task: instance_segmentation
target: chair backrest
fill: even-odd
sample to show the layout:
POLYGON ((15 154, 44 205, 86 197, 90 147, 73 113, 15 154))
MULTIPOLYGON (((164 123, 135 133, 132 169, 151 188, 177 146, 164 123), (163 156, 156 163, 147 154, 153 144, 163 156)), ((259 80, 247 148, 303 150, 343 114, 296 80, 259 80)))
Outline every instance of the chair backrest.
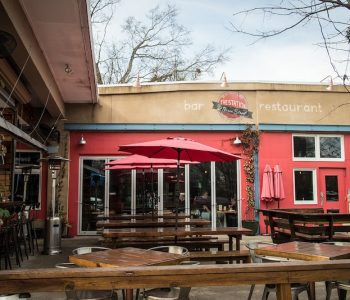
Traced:
POLYGON ((187 248, 180 246, 172 245, 168 245, 170 246, 159 246, 150 248, 145 251, 151 250, 160 251, 168 252, 174 254, 180 254, 185 256, 189 255, 189 252, 187 248))
POLYGON ((109 250, 112 248, 103 247, 93 246, 91 247, 80 247, 73 250, 72 253, 75 255, 84 254, 93 252, 109 250))

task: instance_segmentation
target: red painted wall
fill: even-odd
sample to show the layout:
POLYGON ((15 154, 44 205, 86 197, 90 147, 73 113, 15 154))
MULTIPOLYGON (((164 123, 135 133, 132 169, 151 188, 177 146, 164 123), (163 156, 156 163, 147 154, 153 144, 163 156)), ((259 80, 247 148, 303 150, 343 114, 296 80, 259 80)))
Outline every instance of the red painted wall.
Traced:
POLYGON ((68 220, 72 227, 70 230, 70 235, 76 235, 77 233, 79 190, 79 156, 114 156, 126 154, 118 151, 118 145, 154 140, 169 137, 174 137, 178 136, 190 138, 198 142, 232 153, 241 155, 241 147, 232 145, 232 140, 236 137, 237 133, 219 132, 185 132, 178 133, 172 132, 168 133, 164 132, 131 133, 95 132, 83 132, 83 136, 86 141, 85 145, 78 144, 82 134, 81 132, 71 132, 70 137, 70 157, 69 172, 68 215, 68 220))
MULTIPOLYGON (((273 168, 277 163, 281 166, 286 199, 280 201, 279 208, 310 208, 321 207, 319 200, 320 190, 319 177, 319 172, 320 168, 343 168, 345 171, 345 181, 344 192, 350 187, 349 178, 350 164, 349 160, 350 138, 349 134, 344 136, 345 162, 339 162, 309 161, 308 162, 296 161, 292 161, 292 133, 266 133, 262 132, 260 136, 259 163, 259 179, 260 185, 259 189, 261 193, 263 173, 267 163, 273 168), (293 184, 293 168, 312 168, 316 169, 317 181, 317 189, 318 203, 314 204, 294 205, 293 184)), ((275 201, 269 202, 266 207, 266 202, 260 200, 260 208, 277 208, 279 204, 275 201)), ((263 217, 260 220, 260 230, 265 233, 265 226, 263 223, 263 217)), ((340 211, 346 213, 349 211, 340 211)))
MULTIPOLYGON (((111 156, 124 155, 118 151, 118 145, 133 143, 164 138, 170 136, 180 136, 190 138, 202 143, 218 148, 231 153, 241 155, 241 147, 236 145, 232 145, 231 141, 236 137, 237 133, 219 132, 188 132, 179 134, 175 133, 156 132, 138 133, 84 132, 83 135, 87 143, 84 145, 79 145, 79 141, 81 137, 81 132, 71 132, 70 137, 70 155, 69 176, 70 180, 68 201, 69 205, 68 214, 68 220, 71 225, 70 234, 77 235, 78 208, 79 194, 79 156, 111 156)), ((286 198, 280 201, 279 208, 290 208, 297 207, 301 208, 316 207, 321 207, 321 204, 294 205, 293 184, 293 168, 315 168, 318 176, 320 168, 343 168, 345 171, 345 180, 344 193, 349 186, 349 178, 350 164, 349 160, 350 136, 344 135, 345 162, 323 162, 319 161, 299 162, 292 161, 292 134, 283 132, 275 133, 269 133, 261 132, 260 137, 259 160, 258 166, 259 182, 259 196, 261 192, 263 172, 266 164, 270 164, 272 168, 279 163, 283 173, 284 186, 286 198)), ((242 216, 244 219, 246 207, 245 178, 244 173, 241 169, 242 195, 242 216)), ((260 222, 260 232, 265 233, 265 226, 261 217, 260 222)), ((268 208, 277 208, 278 204, 275 200, 274 202, 268 203, 268 208)), ((266 202, 260 201, 260 208, 266 208, 266 202)), ((317 194, 319 197, 320 191, 320 184, 317 184, 317 194)), ((242 160, 241 168, 244 162, 242 160)))

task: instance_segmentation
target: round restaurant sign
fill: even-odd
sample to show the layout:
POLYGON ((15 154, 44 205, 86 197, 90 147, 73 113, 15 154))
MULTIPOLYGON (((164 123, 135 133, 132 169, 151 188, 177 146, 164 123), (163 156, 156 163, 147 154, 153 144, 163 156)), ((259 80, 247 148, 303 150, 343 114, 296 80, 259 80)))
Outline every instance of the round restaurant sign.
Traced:
POLYGON ((217 102, 213 101, 214 106, 213 108, 217 110, 223 115, 228 118, 234 119, 243 116, 243 117, 252 118, 252 112, 249 112, 248 109, 247 102, 244 96, 237 92, 228 92, 221 96, 219 100, 217 102))

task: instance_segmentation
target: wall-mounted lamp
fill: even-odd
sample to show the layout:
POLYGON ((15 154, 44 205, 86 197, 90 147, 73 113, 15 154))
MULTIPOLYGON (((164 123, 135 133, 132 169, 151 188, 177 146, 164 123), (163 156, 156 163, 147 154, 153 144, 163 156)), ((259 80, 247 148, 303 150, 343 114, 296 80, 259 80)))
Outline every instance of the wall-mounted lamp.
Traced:
POLYGON ((320 81, 321 82, 325 81, 328 77, 330 79, 329 84, 326 88, 327 91, 332 91, 333 89, 333 79, 331 75, 329 75, 327 76, 320 81))
POLYGON ((133 87, 137 88, 141 88, 140 80, 139 75, 139 74, 138 72, 136 79, 137 80, 133 83, 133 87))
POLYGON ((228 84, 225 72, 223 72, 220 78, 221 81, 222 79, 221 87, 227 87, 228 85, 228 84))
POLYGON ((242 143, 243 142, 239 139, 238 135, 232 143, 235 145, 238 145, 242 143))
POLYGON ((80 146, 81 145, 85 145, 87 143, 82 134, 81 137, 79 141, 80 146))
POLYGON ((72 70, 69 64, 65 64, 65 66, 64 71, 68 74, 72 73, 72 70))

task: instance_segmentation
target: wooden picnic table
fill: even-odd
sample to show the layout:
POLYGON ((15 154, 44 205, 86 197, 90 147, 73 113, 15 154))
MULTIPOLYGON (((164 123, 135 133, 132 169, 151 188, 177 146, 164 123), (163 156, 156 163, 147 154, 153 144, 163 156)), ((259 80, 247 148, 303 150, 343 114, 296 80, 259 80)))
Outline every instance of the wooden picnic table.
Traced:
POLYGON ((131 228, 144 227, 142 228, 151 227, 166 227, 185 226, 185 225, 202 227, 203 226, 209 225, 212 223, 208 220, 202 219, 181 219, 177 221, 172 219, 166 219, 161 221, 157 219, 151 220, 152 219, 135 220, 105 220, 96 222, 97 228, 131 228))
POLYGON ((123 238, 149 238, 170 237, 174 237, 174 242, 176 243, 178 237, 194 236, 213 235, 227 235, 229 238, 229 251, 233 250, 233 238, 237 239, 236 240, 236 250, 240 250, 240 240, 242 239, 242 235, 251 233, 250 229, 235 227, 221 227, 216 229, 203 227, 179 228, 161 227, 163 228, 135 228, 113 229, 103 229, 103 237, 106 238, 116 239, 123 238))
MULTIPOLYGON (((188 257, 180 254, 175 254, 166 252, 149 250, 127 247, 128 248, 113 249, 104 251, 100 251, 77 255, 73 255, 69 256, 69 261, 79 266, 86 267, 113 267, 117 268, 143 266, 158 265, 172 265, 177 264, 182 261, 188 259, 188 257)), ((126 300, 133 300, 133 289, 126 289, 126 300)))
MULTIPOLYGON (((258 255, 271 256, 293 259, 309 261, 322 261, 329 260, 350 259, 350 246, 341 246, 330 244, 315 243, 294 241, 290 242, 281 244, 273 245, 255 249, 255 253, 258 255)), ((315 287, 314 283, 310 283, 311 287, 311 298, 315 300, 315 287)))

